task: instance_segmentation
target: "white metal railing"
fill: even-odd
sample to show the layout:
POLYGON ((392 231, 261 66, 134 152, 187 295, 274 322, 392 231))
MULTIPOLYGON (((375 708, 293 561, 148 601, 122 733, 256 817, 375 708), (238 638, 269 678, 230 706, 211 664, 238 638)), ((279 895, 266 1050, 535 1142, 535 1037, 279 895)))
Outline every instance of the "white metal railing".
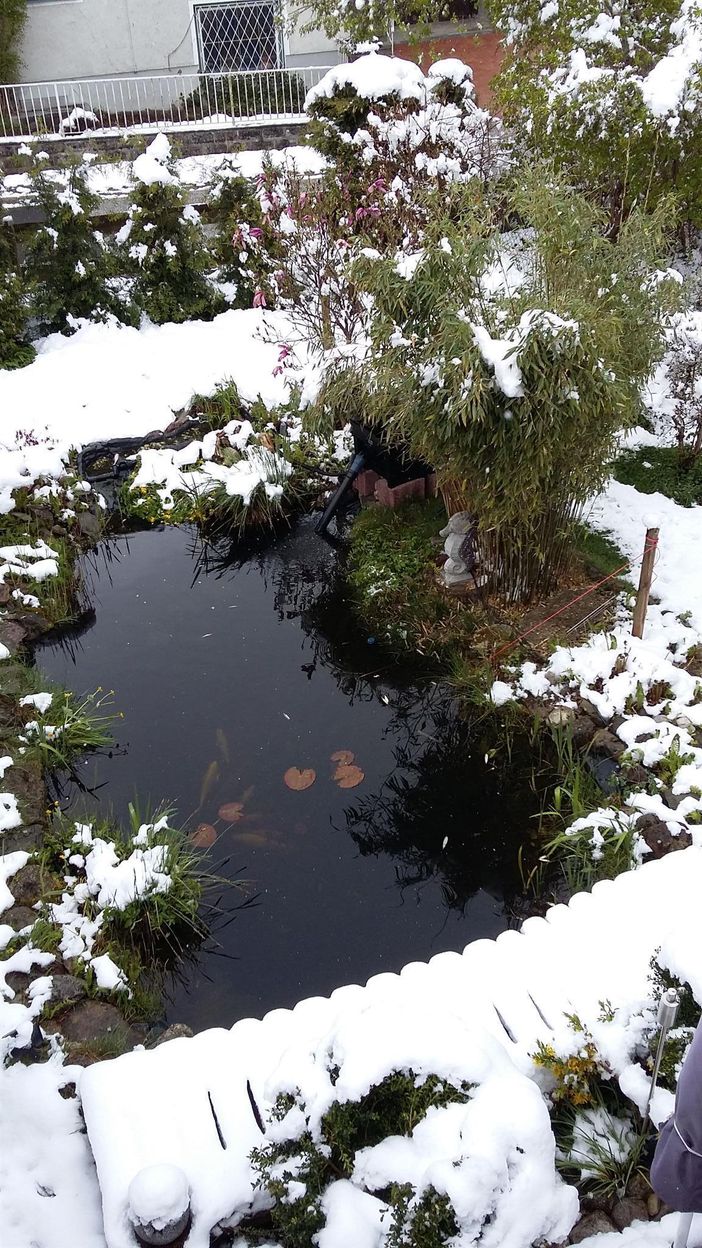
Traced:
POLYGON ((210 125, 241 125, 256 119, 281 120, 303 114, 306 93, 327 71, 327 66, 259 70, 231 73, 184 73, 112 78, 0 85, 0 138, 21 140, 37 137, 56 138, 83 133, 106 134, 210 125))

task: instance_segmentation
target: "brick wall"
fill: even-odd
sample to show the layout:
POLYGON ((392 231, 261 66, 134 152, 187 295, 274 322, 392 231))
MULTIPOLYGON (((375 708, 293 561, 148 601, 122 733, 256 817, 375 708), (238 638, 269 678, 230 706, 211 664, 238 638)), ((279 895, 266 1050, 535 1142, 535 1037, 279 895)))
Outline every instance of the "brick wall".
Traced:
POLYGON ((490 83, 500 69, 503 53, 501 43, 502 35, 498 32, 491 31, 478 34, 463 34, 455 33, 434 36, 417 44, 395 44, 396 56, 419 62, 425 70, 432 61, 455 57, 472 67, 477 100, 482 107, 489 107, 492 99, 490 83))

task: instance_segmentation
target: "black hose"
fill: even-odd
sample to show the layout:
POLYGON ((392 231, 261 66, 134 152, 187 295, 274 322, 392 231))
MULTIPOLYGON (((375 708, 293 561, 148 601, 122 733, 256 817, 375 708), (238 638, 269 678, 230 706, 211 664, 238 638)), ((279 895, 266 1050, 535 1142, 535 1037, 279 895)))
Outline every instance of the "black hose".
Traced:
POLYGON ((315 527, 315 532, 320 535, 324 534, 345 496, 356 478, 364 468, 366 461, 366 454, 362 452, 357 452, 352 459, 348 469, 333 494, 315 527))

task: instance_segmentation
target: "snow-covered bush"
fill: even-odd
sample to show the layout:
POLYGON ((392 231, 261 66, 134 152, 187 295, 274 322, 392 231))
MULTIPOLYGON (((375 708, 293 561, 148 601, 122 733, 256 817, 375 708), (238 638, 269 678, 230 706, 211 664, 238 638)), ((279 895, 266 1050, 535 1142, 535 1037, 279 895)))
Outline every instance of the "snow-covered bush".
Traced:
POLYGON ((211 263, 199 214, 193 206, 187 205, 178 179, 171 166, 170 144, 164 134, 159 134, 132 166, 136 186, 128 220, 117 235, 117 245, 125 259, 128 272, 133 276, 132 298, 137 309, 156 324, 171 322, 179 323, 191 319, 210 319, 225 307, 224 301, 207 276, 211 263))
POLYGON ((231 163, 225 163, 218 171, 211 190, 208 205, 208 215, 218 229, 213 248, 214 258, 218 265, 217 276, 220 281, 233 284, 235 288, 229 300, 232 306, 242 308, 251 307, 257 290, 270 290, 268 279, 278 247, 276 235, 269 225, 269 220, 263 215, 254 184, 231 163))
POLYGON ((308 94, 305 105, 310 121, 310 140, 321 153, 335 160, 337 172, 369 181, 383 179, 388 193, 410 194, 426 179, 465 180, 478 176, 483 182, 500 172, 508 158, 502 122, 474 104, 471 69, 455 59, 435 63, 425 76, 415 63, 370 53, 352 63, 332 68, 308 94))
POLYGON ((420 246, 423 233, 437 206, 431 194, 455 184, 471 184, 477 194, 507 169, 508 157, 501 122, 473 105, 469 70, 459 62, 444 62, 438 73, 426 77, 416 65, 370 53, 352 64, 334 67, 308 95, 307 103, 318 148, 332 158, 329 166, 315 179, 303 178, 290 166, 265 165, 258 189, 267 237, 277 237, 279 243, 259 298, 294 304, 296 321, 304 326, 315 345, 323 349, 355 340, 365 323, 366 307, 357 295, 349 268, 354 257, 369 247, 381 253, 420 246), (446 90, 454 95, 450 102, 441 102, 446 90))
POLYGON ((0 219, 0 368, 11 369, 21 367, 31 362, 34 356, 34 348, 28 343, 27 308, 23 285, 18 274, 17 254, 10 221, 0 219))
POLYGON ((440 1029, 417 1008, 392 1012, 377 1006, 342 1024, 314 1054, 295 1048, 285 1055, 269 1089, 274 1102, 263 1145, 252 1158, 261 1186, 273 1202, 272 1219, 280 1241, 290 1248, 309 1248, 309 1243, 349 1242, 349 1227, 355 1228, 354 1243, 365 1248, 436 1248, 451 1243, 519 1248, 564 1238, 577 1215, 577 1195, 554 1172, 555 1147, 547 1107, 535 1083, 517 1071, 498 1044, 483 1045, 453 1017, 444 1018, 440 1029), (347 1238, 336 1240, 344 1227, 347 1238))
POLYGON ((608 206, 613 228, 633 204, 653 206, 670 191, 674 193, 686 218, 702 223, 702 145, 698 142, 702 117, 702 9, 697 0, 644 0, 640 3, 618 0, 603 6, 600 0, 495 0, 492 10, 497 26, 506 32, 508 51, 498 82, 498 96, 507 122, 514 126, 528 151, 551 158, 581 185, 598 194, 608 206))
POLYGON ((27 247, 24 272, 30 292, 34 314, 43 331, 72 333, 79 319, 104 320, 111 314, 124 319, 124 309, 110 283, 110 261, 106 242, 102 234, 92 228, 90 215, 98 205, 99 199, 87 186, 87 164, 75 164, 67 169, 59 181, 38 161, 31 175, 33 196, 44 217, 44 222, 31 237, 27 247))
POLYGON ((512 600, 547 593, 569 558, 569 532, 580 507, 604 479, 618 429, 638 418, 640 388, 662 348, 661 310, 669 282, 646 278, 661 242, 655 219, 637 215, 623 228, 618 242, 607 239, 604 215, 539 169, 500 201, 527 229, 504 235, 488 218, 483 200, 476 203, 464 189, 436 207, 422 249, 413 256, 361 257, 352 270, 356 285, 373 300, 372 348, 332 374, 317 403, 331 416, 349 411, 349 396, 353 394, 365 420, 375 422, 390 441, 409 444, 412 453, 435 467, 442 490, 477 514, 481 566, 491 587, 512 600))
POLYGON ((698 313, 677 318, 672 331, 669 355, 666 362, 671 405, 670 422, 676 445, 683 460, 697 460, 702 454, 702 314, 698 313))
MULTIPOLYGON (((297 15, 303 19, 300 29, 303 33, 321 28, 329 38, 337 41, 345 53, 366 50, 368 45, 386 42, 391 30, 409 29, 413 36, 428 35, 431 23, 452 16, 451 0, 313 0, 299 6, 297 15)), ((460 15, 466 16, 463 7, 460 15)))

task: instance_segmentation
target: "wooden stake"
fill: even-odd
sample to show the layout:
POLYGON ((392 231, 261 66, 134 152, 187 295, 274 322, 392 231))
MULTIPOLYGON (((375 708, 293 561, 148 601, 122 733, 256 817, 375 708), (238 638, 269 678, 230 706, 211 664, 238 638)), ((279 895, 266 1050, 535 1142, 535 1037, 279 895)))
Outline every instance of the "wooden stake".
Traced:
POLYGON ((659 534, 659 528, 647 528, 639 584, 633 618, 632 635, 639 638, 643 637, 644 627, 651 585, 659 534))

